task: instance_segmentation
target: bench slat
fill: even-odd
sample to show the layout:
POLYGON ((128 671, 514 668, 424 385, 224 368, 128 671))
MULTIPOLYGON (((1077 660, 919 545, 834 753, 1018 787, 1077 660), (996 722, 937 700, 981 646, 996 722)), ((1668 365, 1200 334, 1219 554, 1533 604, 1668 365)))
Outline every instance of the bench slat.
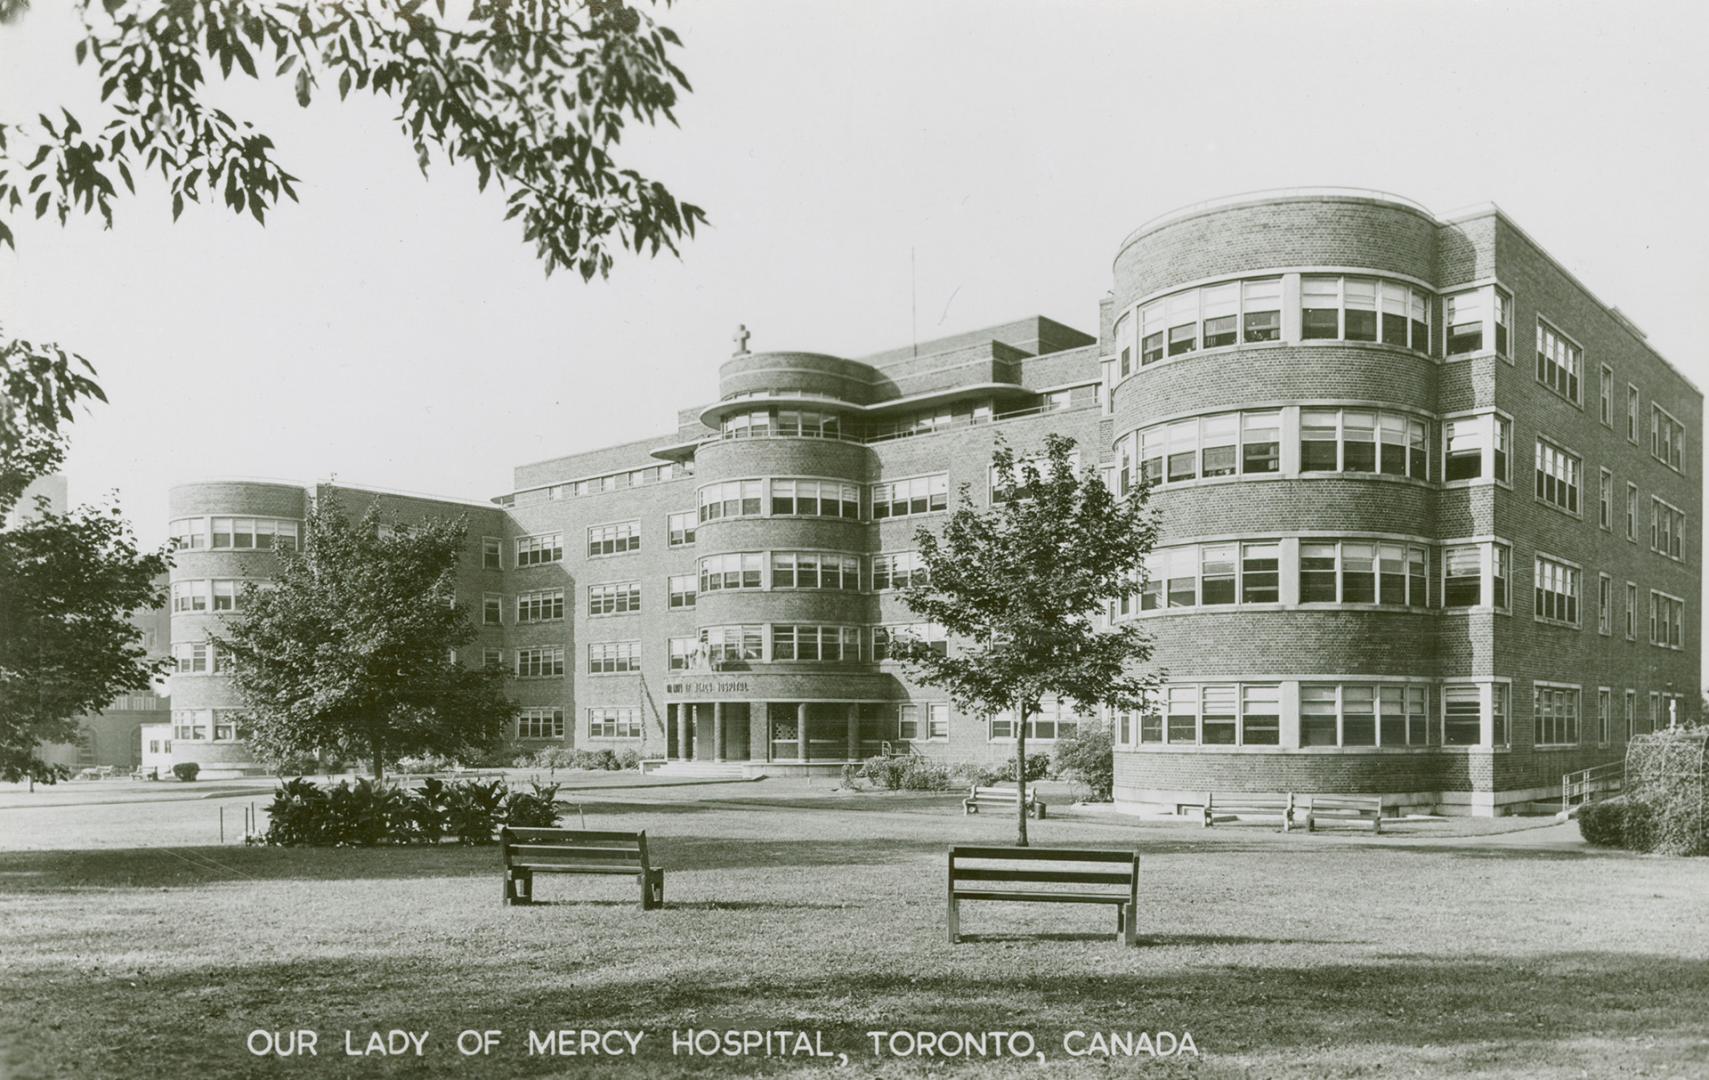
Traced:
POLYGON ((547 853, 573 858, 600 857, 625 858, 639 858, 639 847, 582 846, 578 845, 534 843, 520 844, 514 843, 506 846, 511 852, 536 854, 547 853))
POLYGON ((956 846, 949 849, 951 859, 1000 859, 1075 862, 1131 862, 1137 852, 1120 849, 1083 849, 956 846))
POLYGON ((577 841, 581 840, 596 841, 626 841, 638 844, 640 834, 634 832, 579 830, 539 827, 507 827, 503 830, 509 835, 520 841, 549 840, 577 841))
POLYGON ((624 865, 604 864, 570 863, 512 862, 509 868, 533 871, 593 874, 617 874, 637 877, 641 872, 641 867, 637 864, 624 865))
POLYGON ((1099 903, 1125 905, 1129 903, 1130 897, 1126 895, 1091 893, 1039 892, 990 890, 958 890, 954 891, 953 898, 959 900, 993 900, 1054 903, 1062 902, 1077 903, 1099 903))
POLYGON ((981 867, 968 868, 956 867, 952 875, 955 881, 997 881, 1128 886, 1133 878, 1132 872, 1052 871, 1025 869, 1005 869, 981 867))

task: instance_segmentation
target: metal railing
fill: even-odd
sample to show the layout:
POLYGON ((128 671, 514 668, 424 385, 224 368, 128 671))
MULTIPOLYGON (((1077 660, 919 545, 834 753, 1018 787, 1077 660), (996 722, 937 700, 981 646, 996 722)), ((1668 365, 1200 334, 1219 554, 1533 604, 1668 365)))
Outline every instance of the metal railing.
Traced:
POLYGON ((1590 802, 1603 795, 1619 791, 1625 786, 1625 764, 1624 759, 1566 774, 1562 776, 1561 813, 1567 813, 1576 805, 1590 802))

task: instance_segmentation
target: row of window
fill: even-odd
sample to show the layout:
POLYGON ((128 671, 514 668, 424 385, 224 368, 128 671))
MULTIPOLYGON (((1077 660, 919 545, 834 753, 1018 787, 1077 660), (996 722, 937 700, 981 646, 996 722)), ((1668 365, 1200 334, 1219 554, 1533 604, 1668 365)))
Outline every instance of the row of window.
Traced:
POLYGON ((225 612, 238 610, 244 585, 251 583, 262 589, 271 585, 270 581, 249 579, 175 580, 171 585, 171 610, 175 613, 191 613, 208 611, 225 612))
MULTIPOLYGON (((1308 539, 1287 545, 1277 540, 1233 541, 1165 548, 1147 555, 1144 581, 1137 590, 1112 601, 1110 616, 1118 620, 1138 612, 1163 609, 1282 603, 1286 580, 1298 583, 1288 596, 1288 602, 1428 607, 1428 549, 1416 545, 1368 540, 1346 541, 1308 539)), ((1454 599, 1461 599, 1465 591, 1457 586, 1454 599)), ((1474 548, 1473 570, 1478 566, 1474 548)))
MULTIPOLYGON (((234 710, 205 708, 201 709, 172 709, 173 740, 182 741, 235 741, 243 737, 243 732, 238 722, 241 710, 234 710)), ((170 742, 164 749, 170 750, 170 742)))
POLYGON ((504 506, 521 506, 581 497, 661 483, 680 477, 693 475, 693 461, 685 461, 618 471, 605 475, 520 491, 499 501, 504 506))
POLYGON ((299 546, 300 522, 296 520, 259 517, 190 517, 173 520, 170 524, 171 545, 176 550, 266 550, 279 549, 294 550, 299 546))
MULTIPOLYGON (((862 661, 863 647, 868 638, 869 628, 853 626, 807 626, 795 624, 749 624, 700 628, 697 637, 670 638, 668 645, 668 670, 678 671, 737 662, 801 661, 862 661)), ((944 628, 935 624, 913 623, 870 628, 870 657, 874 663, 889 660, 892 642, 902 636, 922 640, 939 653, 947 652, 947 637, 944 628)))

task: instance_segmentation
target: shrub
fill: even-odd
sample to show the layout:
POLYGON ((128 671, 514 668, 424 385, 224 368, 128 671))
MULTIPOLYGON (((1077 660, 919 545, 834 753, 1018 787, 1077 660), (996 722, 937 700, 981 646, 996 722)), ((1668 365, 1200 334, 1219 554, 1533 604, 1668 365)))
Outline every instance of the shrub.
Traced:
POLYGON ((1581 836, 1593 846, 1642 851, 1651 850, 1655 839, 1655 814, 1650 804, 1635 795, 1625 795, 1585 805, 1578 814, 1581 836))
POLYGON ((1054 750, 1053 759, 1054 771, 1059 777, 1085 785, 1091 791, 1091 801, 1105 802, 1113 799, 1114 764, 1112 739, 1108 729, 1096 726, 1083 728, 1074 735, 1059 740, 1054 750))
MULTIPOLYGON (((1636 738, 1627 749, 1626 780, 1630 798, 1643 803, 1648 810, 1642 850, 1675 855, 1709 855, 1709 728, 1667 729, 1636 738)), ((1628 829, 1628 847, 1635 834, 1628 829)))
POLYGON ((179 781, 186 782, 194 782, 199 774, 199 764, 195 762, 181 762, 172 765, 172 772, 179 781))
POLYGON ((312 782, 299 777, 282 783, 276 791, 272 803, 268 806, 269 824, 263 840, 268 844, 286 846, 318 845, 332 842, 325 838, 327 830, 326 794, 312 782))
POLYGON ((623 770, 635 770, 639 768, 641 760, 641 755, 639 751, 632 748, 627 748, 617 753, 618 769, 623 770))
POLYGON ((876 756, 866 760, 856 773, 851 774, 845 767, 844 784, 853 788, 856 780, 865 779, 886 790, 941 791, 951 790, 957 785, 946 766, 921 757, 907 756, 890 757, 876 756))
POLYGON ((556 826, 559 813, 556 800, 559 785, 533 783, 531 792, 513 791, 505 796, 502 811, 505 824, 517 827, 535 827, 548 828, 556 826))
POLYGON ((398 759, 394 766, 399 773, 412 774, 425 774, 447 772, 459 764, 451 757, 429 753, 421 755, 409 756, 398 759))
POLYGON ((461 843, 468 844, 490 842, 494 837, 507 789, 502 781, 467 780, 448 787, 446 801, 446 832, 456 836, 461 843))
MULTIPOLYGON (((1050 759, 1045 754, 1027 754, 1025 767, 1026 779, 1029 783, 1044 779, 1049 775, 1050 759)), ((1010 757, 996 768, 996 781, 1014 782, 1016 778, 1014 758, 1010 757)))

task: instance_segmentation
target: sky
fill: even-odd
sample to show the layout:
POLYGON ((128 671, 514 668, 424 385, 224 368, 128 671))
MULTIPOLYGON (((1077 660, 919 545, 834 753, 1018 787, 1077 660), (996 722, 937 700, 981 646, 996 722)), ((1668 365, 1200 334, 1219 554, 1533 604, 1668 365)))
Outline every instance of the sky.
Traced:
MULTIPOLYGON (((384 100, 325 96, 303 110, 284 82, 215 81, 207 95, 270 133, 302 193, 262 227, 219 206, 191 207, 175 225, 162 186, 144 180, 106 232, 97 219, 15 222, 18 252, 0 251, 0 318, 11 335, 57 341, 94 361, 111 402, 77 419, 67 469, 74 503, 115 491, 144 542, 164 542, 170 485, 215 476, 325 479, 479 499, 509 491, 513 465, 674 430, 676 410, 711 399, 738 322, 752 330, 751 347, 858 355, 1037 313, 1093 332, 1117 244, 1138 223, 1188 202, 1261 188, 1337 185, 1397 192, 1439 212, 1493 200, 1605 302, 1620 306, 1697 385, 1709 386, 1700 328, 1709 281, 1703 116, 1709 115, 1709 6, 1700 3, 1240 2, 1127 3, 981 0, 683 3, 660 14, 684 39, 678 62, 694 84, 673 128, 636 132, 623 144, 633 163, 707 210, 711 224, 678 258, 622 258, 607 282, 544 273, 493 189, 480 195, 469 170, 437 166, 425 181, 384 100)), ((90 128, 101 115, 93 69, 75 65, 72 4, 42 0, 17 24, 0 27, 0 119, 69 106, 90 128)))

